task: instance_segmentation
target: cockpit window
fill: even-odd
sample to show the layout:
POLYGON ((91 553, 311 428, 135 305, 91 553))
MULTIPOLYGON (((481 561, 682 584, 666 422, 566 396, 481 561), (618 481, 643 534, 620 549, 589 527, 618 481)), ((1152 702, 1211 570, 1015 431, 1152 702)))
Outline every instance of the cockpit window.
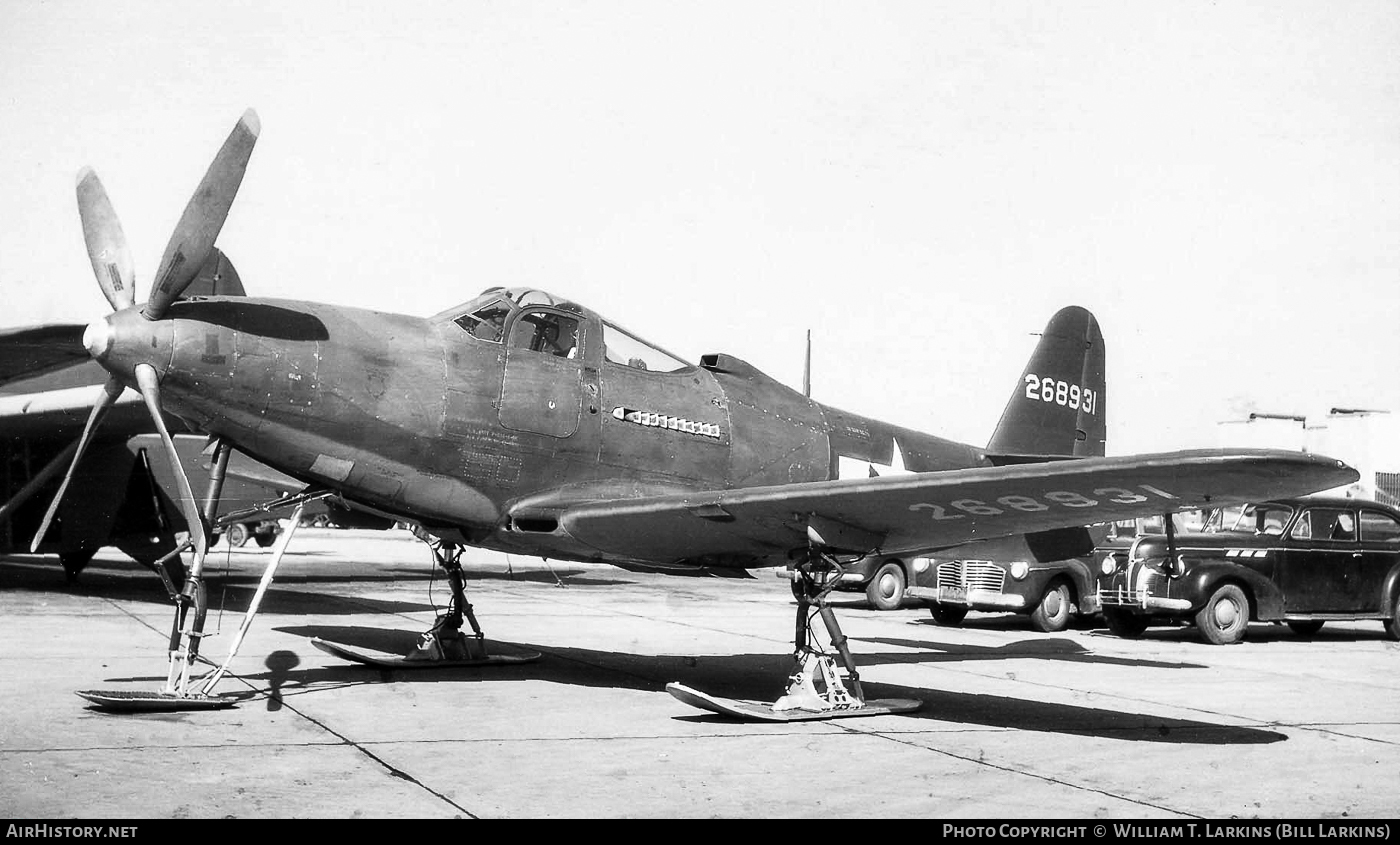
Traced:
POLYGON ((454 322, 469 332, 473 337, 490 342, 500 342, 504 323, 511 310, 510 305, 503 299, 493 299, 491 302, 471 312, 456 318, 454 322))
POLYGON ((604 321, 603 326, 603 340, 606 360, 612 363, 631 367, 635 369, 659 372, 674 372, 692 366, 676 356, 646 342, 615 325, 604 321))
POLYGON ((560 300, 544 291, 521 287, 511 288, 493 287, 486 290, 468 303, 438 314, 434 319, 448 318, 477 339, 489 342, 501 342, 504 323, 513 311, 532 306, 554 306, 581 313, 577 305, 560 300))
POLYGON ((556 357, 573 358, 577 356, 579 321, 572 317, 546 312, 524 313, 512 326, 509 344, 512 348, 526 349, 556 357))

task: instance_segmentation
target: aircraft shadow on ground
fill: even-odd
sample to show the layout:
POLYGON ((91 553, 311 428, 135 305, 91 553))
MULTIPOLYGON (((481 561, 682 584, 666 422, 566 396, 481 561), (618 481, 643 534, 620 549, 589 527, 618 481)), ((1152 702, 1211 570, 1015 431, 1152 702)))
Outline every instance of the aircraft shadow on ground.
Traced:
POLYGON ((1201 669, 1208 668, 1203 664, 1098 655, 1072 639, 1040 635, 1035 637, 991 647, 960 643, 931 643, 926 641, 889 638, 861 638, 856 641, 923 650, 913 654, 900 653, 885 662, 894 663, 918 663, 963 662, 979 660, 1001 660, 1027 658, 1122 666, 1145 667, 1169 669, 1201 669))
MULTIPOLYGON (((276 577, 263 599, 259 612, 297 614, 411 613, 441 611, 450 599, 450 588, 443 574, 395 568, 376 571, 373 575, 293 574, 276 577), (333 585, 397 584, 410 583, 422 601, 390 601, 337 594, 333 585), (313 592, 293 588, 304 586, 327 587, 313 592)), ((30 590, 169 606, 172 602, 158 576, 137 564, 90 567, 72 584, 67 583, 60 565, 28 561, 13 561, 0 558, 0 590, 30 590)), ((261 572, 223 572, 211 561, 204 578, 210 608, 239 613, 246 612, 261 578, 261 572)), ((469 573, 466 586, 470 600, 473 581, 510 581, 551 584, 558 582, 550 572, 529 571, 520 573, 469 573)), ((567 586, 610 586, 629 582, 597 577, 589 570, 560 570, 559 575, 570 579, 567 586)))
MULTIPOLYGON (((284 696, 315 693, 318 689, 375 682, 414 683, 464 683, 532 680, 587 687, 622 688, 661 693, 666 683, 676 681, 723 697, 770 702, 780 695, 792 665, 788 654, 701 655, 646 655, 519 643, 488 642, 495 653, 542 652, 537 662, 492 667, 385 669, 348 663, 318 666, 326 657, 307 645, 310 662, 294 652, 274 652, 268 659, 268 672, 240 674, 245 683, 268 685, 271 708, 280 707, 284 696)), ((866 697, 920 699, 924 707, 906 717, 970 725, 1118 739, 1126 741, 1213 745, 1262 744, 1283 741, 1286 735, 1272 731, 1078 705, 1027 700, 1006 696, 927 689, 901 685, 865 682, 866 697)), ((413 648, 419 636, 417 631, 317 625, 278 627, 279 632, 328 640, 361 649, 403 655, 413 648)), ((934 653, 863 653, 856 657, 861 666, 936 660, 987 659, 1006 649, 971 649, 959 654, 951 649, 934 653)), ((1043 656, 1049 659, 1095 659, 1075 644, 1062 645, 1039 648, 1020 643, 1016 657, 1043 656)), ((721 718, 695 713, 682 718, 709 721, 721 718)), ((898 640, 902 647, 923 648, 926 644, 898 640)), ((1123 660, 1132 665, 1178 665, 1123 660)))

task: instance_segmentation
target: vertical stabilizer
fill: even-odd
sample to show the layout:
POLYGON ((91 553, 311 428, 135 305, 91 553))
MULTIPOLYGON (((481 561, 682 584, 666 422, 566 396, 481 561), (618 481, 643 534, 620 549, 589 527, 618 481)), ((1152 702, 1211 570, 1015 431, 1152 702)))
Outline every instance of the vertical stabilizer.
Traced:
POLYGON ((224 254, 216 248, 211 248, 209 256, 198 272, 195 278, 183 292, 182 297, 187 298, 195 296, 246 296, 246 292, 237 273, 232 264, 224 254))
POLYGON ((1087 309, 1070 305, 1052 316, 1019 381, 986 448, 990 457, 1017 458, 1039 456, 1099 457, 1105 454, 1106 418, 1105 344, 1097 320, 1087 309))

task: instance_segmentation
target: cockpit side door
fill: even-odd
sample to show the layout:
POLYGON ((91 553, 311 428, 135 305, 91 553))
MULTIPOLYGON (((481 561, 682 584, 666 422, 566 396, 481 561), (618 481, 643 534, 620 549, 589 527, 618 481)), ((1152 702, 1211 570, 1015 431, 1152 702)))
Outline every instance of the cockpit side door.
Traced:
POLYGON ((583 400, 583 352, 587 322, 576 313, 544 306, 527 306, 514 314, 505 326, 505 362, 499 408, 500 423, 509 429, 563 438, 571 436, 578 430, 583 400))

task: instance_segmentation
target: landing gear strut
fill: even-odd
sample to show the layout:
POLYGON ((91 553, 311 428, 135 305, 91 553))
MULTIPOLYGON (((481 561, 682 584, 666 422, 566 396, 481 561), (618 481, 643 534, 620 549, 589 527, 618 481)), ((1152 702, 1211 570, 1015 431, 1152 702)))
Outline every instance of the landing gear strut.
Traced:
POLYGON ((346 645, 314 638, 311 644, 326 653, 362 664, 383 668, 423 669, 524 663, 536 660, 541 656, 538 652, 491 654, 487 642, 465 593, 463 571, 460 562, 462 547, 455 543, 433 539, 424 533, 419 535, 431 550, 436 564, 445 571, 451 590, 451 597, 447 610, 438 616, 430 629, 422 634, 416 647, 403 657, 379 653, 370 653, 346 645), (469 636, 461 630, 463 621, 469 622, 473 634, 469 636))
POLYGON ((438 616, 433 626, 422 635, 416 648, 406 656, 405 660, 446 661, 484 660, 487 656, 486 643, 483 632, 465 595, 464 582, 460 559, 462 548, 456 544, 445 542, 429 542, 436 564, 445 571, 451 590, 451 598, 447 611, 438 616), (461 632, 461 626, 464 619, 469 622, 473 633, 471 639, 461 632))
MULTIPOLYGON (((280 536, 242 622, 231 643, 227 657, 211 674, 192 678, 193 667, 199 660, 207 609, 206 592, 202 577, 205 557, 197 552, 183 584, 178 590, 167 572, 166 563, 195 546, 189 537, 155 566, 175 604, 169 647, 169 664, 165 686, 156 693, 117 691, 80 691, 76 693, 103 710, 129 712, 178 711, 231 707, 241 700, 241 696, 213 695, 212 690, 227 671, 249 629, 308 502, 328 496, 328 491, 312 491, 285 497, 254 510, 272 510, 288 505, 296 505, 288 529, 280 536)), ((219 442, 201 515, 206 526, 213 525, 231 448, 219 442)), ((241 518, 244 514, 230 514, 221 519, 226 522, 241 518)))
POLYGON ((797 606, 794 639, 794 670, 784 694, 772 705, 775 711, 799 709, 819 712, 863 707, 865 703, 858 670, 833 610, 826 600, 843 569, 834 557, 813 548, 807 561, 794 567, 792 575, 797 606), (825 627, 830 644, 837 651, 851 687, 843 683, 832 655, 815 647, 811 621, 818 615, 825 627), (823 689, 816 689, 818 679, 823 689))
POLYGON ((797 601, 793 657, 795 665, 784 694, 773 704, 720 698, 697 691, 679 683, 668 684, 667 691, 680 700, 707 711, 745 720, 780 721, 817 720, 907 712, 919 709, 921 702, 910 699, 866 700, 857 669, 846 638, 827 599, 845 569, 835 557, 814 543, 801 561, 792 567, 792 592, 797 601), (811 626, 814 617, 820 617, 830 644, 845 671, 844 679, 831 652, 819 648, 811 626))

